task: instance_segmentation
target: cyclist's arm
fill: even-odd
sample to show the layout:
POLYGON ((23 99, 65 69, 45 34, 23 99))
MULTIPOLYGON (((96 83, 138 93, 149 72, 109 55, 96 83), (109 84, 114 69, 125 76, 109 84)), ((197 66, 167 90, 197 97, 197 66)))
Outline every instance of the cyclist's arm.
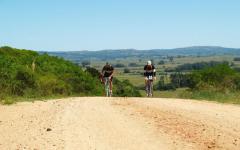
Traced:
POLYGON ((154 65, 153 68, 153 76, 156 77, 156 70, 154 65))
POLYGON ((102 73, 101 71, 102 75, 103 75, 105 71, 105 65, 102 69, 102 73))
POLYGON ((112 71, 111 75, 108 77, 113 77, 113 75, 114 71, 112 71))
POLYGON ((145 64, 144 69, 144 77, 146 77, 146 68, 147 66, 145 64))
POLYGON ((114 72, 114 68, 112 66, 112 72, 110 76, 108 77, 113 77, 114 72))

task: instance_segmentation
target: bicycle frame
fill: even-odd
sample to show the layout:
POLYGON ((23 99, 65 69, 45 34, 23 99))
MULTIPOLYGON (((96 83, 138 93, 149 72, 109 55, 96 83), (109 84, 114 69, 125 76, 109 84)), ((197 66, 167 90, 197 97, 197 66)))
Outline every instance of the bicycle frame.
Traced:
POLYGON ((111 97, 110 86, 110 81, 109 77, 104 77, 105 90, 105 94, 107 97, 111 97))
POLYGON ((153 97, 153 80, 148 79, 147 82, 147 83, 146 87, 147 85, 146 89, 147 95, 149 97, 153 97))

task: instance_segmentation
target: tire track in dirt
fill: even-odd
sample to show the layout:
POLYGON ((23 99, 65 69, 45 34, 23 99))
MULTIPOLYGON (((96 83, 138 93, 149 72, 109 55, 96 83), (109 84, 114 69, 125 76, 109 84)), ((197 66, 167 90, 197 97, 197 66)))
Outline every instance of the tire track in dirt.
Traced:
POLYGON ((77 97, 58 100, 53 100, 45 102, 23 103, 19 103, 9 106, 0 105, 0 149, 6 150, 19 149, 42 150, 40 149, 67 150, 77 149, 86 150, 123 150, 127 149, 134 150, 143 150, 147 149, 156 150, 203 150, 207 149, 226 150, 240 150, 240 107, 238 106, 188 100, 151 98, 120 98, 90 97, 77 97))
POLYGON ((217 122, 213 123, 206 120, 202 120, 198 119, 198 116, 194 116, 190 117, 184 115, 183 113, 166 108, 157 108, 156 105, 145 105, 137 101, 125 100, 121 100, 116 102, 116 101, 111 104, 122 107, 129 111, 131 115, 137 116, 137 118, 142 117, 155 126, 156 130, 156 134, 159 131, 171 136, 175 142, 181 140, 186 141, 184 142, 195 144, 193 145, 198 145, 199 149, 224 149, 235 150, 233 149, 240 150, 240 137, 239 132, 234 132, 236 133, 229 132, 223 128, 216 127, 217 122))

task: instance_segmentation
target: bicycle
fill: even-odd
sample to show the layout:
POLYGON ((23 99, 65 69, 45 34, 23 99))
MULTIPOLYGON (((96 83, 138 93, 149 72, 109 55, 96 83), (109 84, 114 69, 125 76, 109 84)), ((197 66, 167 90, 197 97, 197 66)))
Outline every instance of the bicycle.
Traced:
POLYGON ((147 79, 146 89, 147 97, 153 97, 153 77, 152 76, 148 76, 147 79))
POLYGON ((104 77, 105 90, 105 94, 107 97, 111 97, 112 95, 111 91, 110 90, 110 81, 109 77, 104 77))

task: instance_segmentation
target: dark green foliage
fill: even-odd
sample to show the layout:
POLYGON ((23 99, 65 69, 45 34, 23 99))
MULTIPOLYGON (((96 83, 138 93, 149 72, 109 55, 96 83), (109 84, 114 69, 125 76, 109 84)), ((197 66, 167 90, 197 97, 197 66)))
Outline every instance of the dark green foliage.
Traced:
POLYGON ((99 82, 98 83, 98 78, 94 77, 88 73, 84 72, 80 67, 72 63, 61 58, 50 56, 46 54, 39 55, 38 53, 31 51, 24 50, 20 50, 8 47, 1 47, 0 50, 0 95, 18 96, 31 97, 50 96, 55 95, 70 95, 74 94, 85 95, 101 95, 102 88, 99 82))
POLYGON ((240 61, 240 57, 236 57, 235 59, 234 57, 234 61, 240 61))
POLYGON ((214 66, 212 67, 207 67, 204 69, 192 72, 193 73, 183 73, 179 72, 171 74, 170 77, 170 83, 166 83, 165 84, 164 79, 161 78, 156 87, 156 89, 161 90, 166 90, 178 88, 188 87, 193 90, 202 91, 206 91, 219 92, 226 93, 240 90, 240 74, 229 66, 227 63, 223 63, 216 66, 213 62, 214 66))
POLYGON ((159 81, 155 88, 156 89, 161 91, 172 90, 176 90, 176 89, 175 85, 171 83, 163 84, 163 83, 159 81))
POLYGON ((240 75, 226 64, 223 64, 213 67, 206 68, 200 71, 196 71, 191 74, 190 77, 190 88, 194 89, 205 90, 209 89, 222 92, 232 91, 239 90, 240 80, 240 75))
POLYGON ((113 66, 117 68, 121 68, 125 67, 125 65, 120 63, 118 63, 113 66))
POLYGON ((168 56, 169 61, 172 62, 174 61, 174 57, 172 56, 168 56))
POLYGON ((113 81, 113 92, 114 96, 119 96, 123 97, 121 96, 130 97, 140 97, 141 95, 137 89, 137 88, 132 85, 129 81, 130 80, 119 81, 118 79, 114 78, 113 81))
POLYGON ((174 73, 170 75, 171 84, 173 84, 173 86, 177 88, 184 87, 188 87, 190 82, 190 78, 188 74, 184 74, 180 72, 176 72, 178 73, 174 73))
POLYGON ((175 85, 172 83, 165 83, 165 81, 164 76, 160 76, 160 79, 157 84, 154 88, 157 90, 163 91, 168 90, 176 90, 176 85, 175 85))
POLYGON ((124 73, 130 73, 130 69, 128 68, 124 68, 124 73))
POLYGON ((95 77, 99 78, 101 73, 96 69, 91 67, 87 67, 85 71, 89 73, 94 77, 95 77))
POLYGON ((157 63, 160 65, 162 65, 166 63, 162 60, 161 60, 157 63))
POLYGON ((172 70, 177 72, 182 71, 186 71, 199 70, 203 69, 207 67, 212 67, 216 66, 220 64, 229 64, 229 63, 225 61, 221 62, 213 61, 209 61, 211 62, 201 62, 190 64, 191 63, 187 64, 184 64, 177 67, 176 68, 175 70, 172 70))
POLYGON ((136 63, 129 63, 128 66, 131 67, 138 67, 138 64, 136 63))
POLYGON ((89 66, 90 65, 90 61, 86 60, 83 60, 85 61, 81 61, 83 62, 81 63, 83 67, 89 66))

